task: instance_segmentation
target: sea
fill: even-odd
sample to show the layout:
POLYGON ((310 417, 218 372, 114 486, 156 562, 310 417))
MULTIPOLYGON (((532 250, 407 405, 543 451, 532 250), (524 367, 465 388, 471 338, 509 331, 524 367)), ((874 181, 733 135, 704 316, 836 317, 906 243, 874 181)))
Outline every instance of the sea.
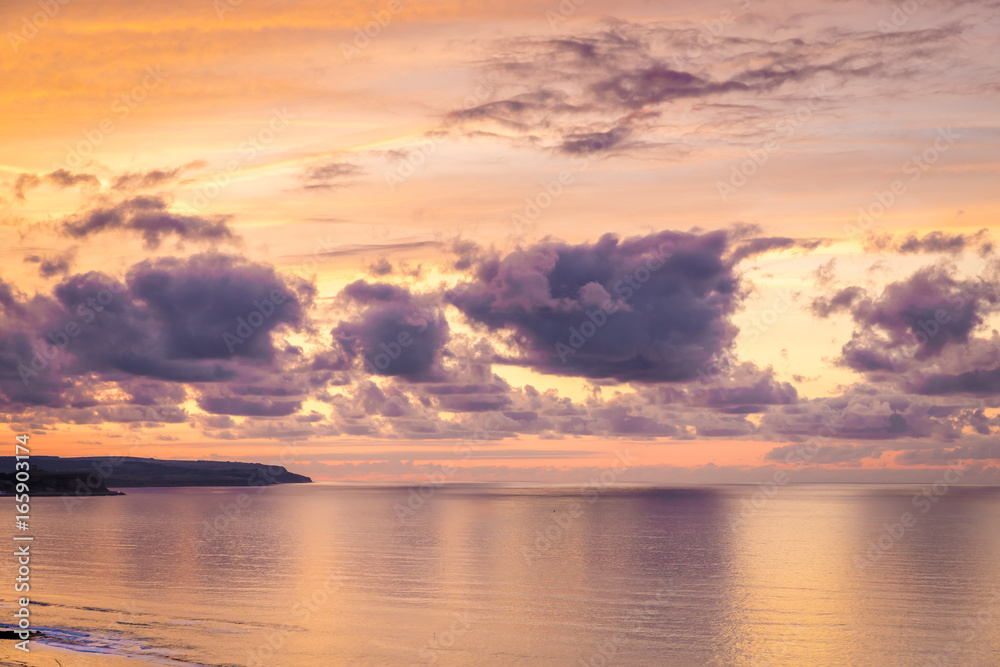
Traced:
MULTIPOLYGON (((30 511, 30 625, 43 633, 24 653, 5 640, 0 664, 279 666, 378 665, 555 665, 598 667, 613 665, 849 665, 1000 666, 1000 488, 962 486, 789 485, 778 488, 736 485, 684 488, 497 485, 379 486, 315 483, 261 487, 124 489, 124 497, 33 498, 30 511)), ((17 567, 11 546, 1 562, 0 624, 12 625, 20 594, 13 591, 17 567)), ((15 535, 13 502, 0 504, 1 520, 15 535)))

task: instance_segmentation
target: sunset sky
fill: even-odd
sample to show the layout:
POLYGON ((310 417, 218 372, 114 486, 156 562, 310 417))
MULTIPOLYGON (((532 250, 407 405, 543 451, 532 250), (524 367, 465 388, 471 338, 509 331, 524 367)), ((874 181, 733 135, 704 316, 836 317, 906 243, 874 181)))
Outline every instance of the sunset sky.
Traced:
POLYGON ((205 0, 7 0, 0 9, 0 239, 0 417, 14 434, 32 433, 33 453, 275 461, 317 480, 577 481, 591 479, 625 456, 628 480, 665 483, 766 482, 778 467, 791 468, 793 481, 929 481, 949 465, 963 465, 965 483, 1000 483, 1000 263, 994 226, 1000 212, 1000 2, 824 2, 569 0, 560 2, 205 0))

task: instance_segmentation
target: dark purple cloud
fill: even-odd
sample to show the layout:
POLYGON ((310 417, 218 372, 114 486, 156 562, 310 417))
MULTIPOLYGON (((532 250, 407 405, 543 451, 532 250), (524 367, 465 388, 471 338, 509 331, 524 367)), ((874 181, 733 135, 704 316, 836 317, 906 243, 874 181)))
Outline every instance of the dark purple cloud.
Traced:
POLYGON ((974 444, 957 446, 952 448, 924 449, 916 449, 904 452, 896 457, 895 462, 906 465, 919 465, 952 464, 958 461, 968 460, 991 461, 1000 461, 1000 446, 994 441, 986 441, 974 444))
POLYGON ((690 380, 717 353, 729 346, 737 330, 728 319, 737 304, 737 279, 724 259, 728 237, 722 232, 699 235, 664 231, 651 236, 622 240, 607 234, 594 244, 569 245, 551 241, 478 263, 475 280, 458 286, 449 300, 471 319, 493 330, 512 330, 523 354, 506 362, 524 364, 546 373, 646 382, 690 380))
POLYGON ((307 189, 331 189, 347 185, 352 178, 362 174, 364 170, 360 166, 344 161, 334 161, 323 164, 314 165, 307 168, 302 176, 303 186, 307 189))
POLYGON ((0 398, 5 404, 58 406, 88 400, 85 394, 73 399, 69 395, 73 382, 85 378, 123 382, 124 391, 131 393, 135 378, 149 378, 133 401, 147 405, 163 400, 177 400, 180 395, 163 384, 157 392, 155 381, 183 383, 224 382, 240 375, 267 374, 277 355, 288 355, 275 347, 274 338, 277 328, 303 329, 314 292, 309 284, 288 282, 276 274, 272 267, 225 255, 205 254, 185 258, 148 260, 131 267, 125 283, 96 272, 71 276, 54 287, 53 298, 38 296, 19 302, 12 293, 0 321, 0 398))
POLYGON ((779 36, 750 43, 742 36, 716 35, 708 49, 703 42, 705 32, 671 24, 641 24, 617 20, 606 28, 582 34, 554 38, 532 37, 504 41, 493 58, 486 60, 491 92, 478 103, 450 112, 444 122, 449 129, 473 136, 504 136, 525 145, 548 148, 575 155, 654 147, 680 143, 656 131, 670 124, 672 102, 696 99, 702 112, 719 111, 713 121, 720 120, 727 106, 739 108, 743 120, 773 102, 795 109, 811 91, 803 90, 821 80, 844 82, 862 78, 900 79, 917 64, 938 57, 947 50, 947 41, 962 30, 958 25, 939 30, 909 31, 887 36, 868 31, 814 34, 807 40, 779 36))
POLYGON ((27 191, 37 187, 41 184, 41 180, 36 174, 26 173, 21 173, 15 180, 13 187, 15 197, 20 200, 25 200, 27 191))
POLYGON ((56 373, 46 372, 47 368, 39 363, 33 364, 36 353, 36 341, 29 332, 12 330, 4 326, 0 331, 0 405, 7 411, 18 412, 27 406, 40 406, 61 407, 68 403, 66 395, 72 386, 69 380, 56 373))
POLYGON ((760 237, 743 240, 732 252, 728 260, 734 264, 746 258, 776 250, 801 249, 811 251, 830 242, 825 239, 799 239, 784 237, 760 237))
POLYGON ((607 131, 583 132, 571 132, 565 135, 558 149, 568 154, 587 154, 610 150, 623 144, 631 134, 631 130, 626 126, 620 126, 607 131))
POLYGON ((131 296, 145 304, 146 315, 157 322, 159 338, 167 358, 199 360, 237 357, 259 361, 270 361, 275 354, 270 332, 283 325, 296 329, 302 327, 315 290, 304 282, 290 283, 276 273, 271 265, 253 263, 233 256, 208 253, 184 259, 169 258, 145 261, 133 267, 127 276, 131 296), (238 343, 225 334, 243 339, 238 343))
POLYGON ((438 404, 443 411, 462 413, 471 412, 483 412, 501 410, 507 407, 510 403, 509 397, 498 395, 447 395, 439 397, 438 404))
POLYGON ((953 374, 933 374, 919 380, 914 388, 917 393, 932 395, 961 394, 994 395, 1000 395, 1000 367, 990 369, 979 369, 953 374))
POLYGON ((116 190, 137 190, 153 188, 160 186, 175 180, 185 171, 197 169, 207 166, 207 162, 203 160, 197 160, 173 169, 154 169, 143 172, 129 172, 119 175, 113 181, 112 188, 116 190))
POLYGON ((825 318, 837 312, 845 311, 849 311, 851 306, 857 301, 863 298, 867 294, 863 288, 855 286, 851 286, 837 291, 832 297, 819 297, 815 299, 811 305, 812 312, 818 317, 825 318))
POLYGON ((19 200, 24 201, 28 191, 38 187, 44 182, 62 188, 70 187, 81 184, 94 188, 100 188, 100 180, 92 174, 75 174, 65 169, 59 169, 43 176, 31 173, 23 173, 18 175, 12 187, 15 197, 19 200))
POLYGON ((160 196, 140 195, 128 198, 112 205, 100 206, 65 219, 62 224, 63 233, 74 238, 85 238, 105 231, 127 231, 141 234, 147 248, 157 249, 166 236, 175 236, 181 240, 214 242, 231 241, 234 237, 223 216, 208 217, 178 214, 169 211, 169 200, 160 196))
POLYGON ((849 311, 855 324, 855 331, 851 340, 843 348, 842 362, 849 367, 863 372, 878 371, 904 371, 909 365, 906 360, 924 361, 937 357, 949 346, 968 344, 973 331, 984 324, 984 317, 1000 309, 1000 285, 981 279, 962 279, 955 276, 953 267, 943 264, 921 268, 906 279, 890 283, 876 299, 859 287, 848 287, 827 298, 816 299, 812 305, 813 312, 822 318, 838 311, 849 311))
POLYGON ((361 358, 366 372, 386 376, 401 376, 413 381, 427 381, 436 376, 443 348, 449 337, 448 323, 441 313, 432 308, 424 306, 407 289, 384 283, 370 283, 359 279, 345 287, 341 294, 342 300, 359 313, 354 319, 342 320, 331 332, 335 342, 349 359, 361 358))
POLYGON ((833 284, 835 280, 836 264, 836 258, 833 258, 821 265, 813 272, 816 286, 820 288, 826 288, 833 284))
POLYGON ((65 169, 59 169, 46 175, 45 180, 60 187, 71 187, 76 185, 83 184, 93 187, 100 187, 100 180, 95 176, 91 174, 74 174, 65 169))
POLYGON ((509 384, 490 372, 490 377, 482 377, 480 381, 461 382, 461 378, 453 377, 451 382, 427 383, 420 388, 420 397, 432 406, 448 412, 482 412, 503 410, 512 404, 515 392, 509 384))
POLYGON ((149 406, 161 404, 165 402, 176 405, 184 402, 186 395, 184 385, 164 382, 142 378, 119 380, 119 387, 129 395, 129 403, 134 405, 149 406))
POLYGON ((703 389, 696 387, 692 390, 696 398, 695 403, 719 409, 724 412, 744 414, 766 411, 766 406, 795 404, 798 399, 798 393, 794 386, 789 383, 776 380, 771 369, 759 372, 757 380, 744 384, 735 384, 731 386, 710 386, 703 389))
MULTIPOLYGON (((809 464, 859 464, 862 459, 871 458, 880 458, 882 453, 880 448, 869 446, 844 444, 840 445, 827 445, 810 452, 809 464)), ((803 458, 801 445, 788 445, 771 449, 764 457, 764 461, 775 461, 782 462, 787 460, 792 463, 799 463, 803 458)))
POLYGON ((394 268, 387 258, 383 257, 376 262, 368 267, 369 273, 378 277, 383 277, 393 273, 394 268))
POLYGON ((369 304, 373 302, 390 302, 403 301, 410 302, 410 292, 402 287, 385 283, 370 283, 359 280, 346 286, 341 293, 345 296, 362 304, 369 304))
POLYGON ((436 241, 414 241, 406 242, 379 244, 366 244, 340 245, 336 249, 319 252, 315 252, 311 255, 296 256, 303 260, 341 257, 398 251, 413 250, 424 248, 434 248, 441 244, 436 241))
POLYGON ((45 323, 59 316, 62 311, 58 304, 51 299, 39 296, 30 299, 19 293, 8 283, 0 279, 0 405, 7 411, 16 413, 31 405, 58 407, 66 405, 73 400, 69 395, 73 387, 70 381, 58 373, 51 372, 60 362, 58 351, 45 336, 50 330, 45 323), (49 357, 43 352, 48 347, 49 357))
POLYGON ((20 303, 16 289, 13 285, 0 278, 0 306, 7 316, 18 315, 24 313, 24 306, 20 303))
POLYGON ((931 399, 865 384, 850 387, 841 396, 802 400, 793 405, 778 406, 763 415, 758 434, 769 439, 795 442, 819 437, 833 441, 884 440, 919 438, 932 438, 940 440, 953 440, 963 435, 951 409, 943 409, 931 399))
POLYGON ((590 411, 590 418, 597 421, 596 428, 603 428, 602 430, 610 435, 621 436, 675 436, 679 431, 676 425, 665 423, 653 418, 639 414, 621 405, 610 405, 595 408, 590 411), (600 422, 605 420, 606 424, 600 422))
POLYGON ((703 97, 737 90, 744 91, 749 89, 748 85, 739 81, 724 81, 714 82, 687 72, 678 71, 662 63, 654 63, 648 66, 618 73, 596 82, 590 86, 591 93, 596 97, 627 109, 634 110, 672 100, 693 97, 703 97))
POLYGON ((54 276, 67 274, 70 270, 75 259, 76 253, 76 249, 72 248, 68 250, 54 255, 47 256, 31 255, 24 258, 24 263, 35 263, 39 264, 39 274, 44 278, 50 278, 54 276))
POLYGON ((302 405, 302 401, 280 401, 268 399, 258 400, 250 400, 240 397, 203 397, 198 400, 199 407, 205 411, 213 414, 241 416, 266 417, 286 416, 298 412, 302 405))
POLYGON ((932 231, 921 237, 912 232, 903 238, 895 237, 887 233, 870 235, 865 241, 864 247, 867 252, 894 252, 902 254, 933 253, 958 254, 968 249, 974 249, 984 256, 991 253, 995 246, 988 229, 983 228, 974 234, 953 233, 938 231, 932 231))

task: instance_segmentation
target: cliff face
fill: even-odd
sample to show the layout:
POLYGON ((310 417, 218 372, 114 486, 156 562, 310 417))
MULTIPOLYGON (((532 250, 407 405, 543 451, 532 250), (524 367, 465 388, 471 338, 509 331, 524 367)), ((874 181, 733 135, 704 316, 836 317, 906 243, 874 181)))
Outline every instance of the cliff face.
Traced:
MULTIPOLYGON (((103 487, 105 495, 113 493, 106 488, 193 486, 256 486, 291 483, 311 483, 310 478, 287 471, 284 467, 255 463, 210 461, 179 461, 132 457, 90 457, 68 458, 41 456, 31 456, 31 463, 33 468, 31 485, 32 495, 40 495, 44 484, 50 484, 54 488, 65 488, 66 483, 72 486, 71 494, 77 489, 74 479, 85 479, 95 496, 100 494, 98 489, 103 487), (45 474, 52 478, 51 482, 42 481, 45 474), (99 479, 100 487, 90 486, 99 479)), ((0 472, 5 473, 2 477, 13 479, 14 457, 1 457, 0 472)))

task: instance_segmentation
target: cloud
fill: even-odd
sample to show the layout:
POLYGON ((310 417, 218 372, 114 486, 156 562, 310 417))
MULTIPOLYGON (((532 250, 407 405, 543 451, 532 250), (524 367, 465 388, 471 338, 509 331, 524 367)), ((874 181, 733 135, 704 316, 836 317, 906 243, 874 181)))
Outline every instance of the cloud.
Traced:
POLYGON ((597 422, 589 429, 595 432, 604 432, 610 435, 619 436, 662 436, 667 437, 676 435, 678 431, 677 425, 664 423, 654 418, 638 414, 623 405, 609 405, 604 407, 598 407, 591 410, 589 416, 597 422))
POLYGON ((127 172, 116 177, 112 184, 112 189, 122 191, 128 191, 154 188, 170 182, 186 171, 199 169, 205 167, 208 163, 203 160, 196 160, 173 169, 154 169, 143 172, 127 172))
MULTIPOLYGON (((345 286, 332 305, 340 321, 330 329, 333 346, 319 351, 289 345, 283 334, 314 331, 313 286, 284 278, 271 266, 213 252, 186 258, 149 259, 132 266, 122 284, 100 273, 75 274, 61 281, 49 295, 24 296, 0 282, 0 373, 0 399, 8 412, 26 411, 44 423, 169 423, 192 420, 212 439, 301 439, 333 435, 430 441, 469 439, 477 416, 500 415, 488 438, 591 436, 640 439, 753 438, 789 443, 811 438, 835 421, 832 440, 883 441, 923 438, 956 442, 970 432, 990 436, 1000 424, 962 397, 946 400, 858 386, 835 398, 802 399, 792 384, 779 380, 774 370, 735 360, 717 375, 711 369, 730 352, 736 329, 730 320, 744 297, 733 264, 756 252, 797 247, 795 240, 757 236, 759 229, 706 233, 664 232, 623 240, 609 234, 594 243, 569 244, 548 240, 502 255, 471 244, 454 244, 457 255, 467 258, 467 279, 451 290, 418 293, 399 283, 358 280, 345 286), (494 363, 520 364, 543 373, 644 384, 641 390, 603 399, 598 390, 582 402, 508 383, 491 371, 494 363), (59 356, 26 386, 15 369, 33 356, 47 332, 63 330, 70 320, 81 328, 59 356), (445 317, 444 302, 455 306, 474 326, 455 334, 445 317), (334 415, 299 414, 309 398, 327 404, 334 415), (192 399, 202 411, 231 420, 187 416, 182 405, 192 399), (277 290, 289 298, 265 305, 277 290), (120 391, 112 399, 106 389, 116 384, 120 391), (364 378, 380 375, 379 386, 364 378)), ((864 292, 837 305, 887 340, 897 312, 919 312, 912 304, 937 303, 931 284, 947 299, 963 281, 945 264, 890 285, 877 299, 864 292)), ((958 377, 970 371, 949 356, 961 333, 948 332, 954 340, 933 356, 923 375, 899 374, 908 391, 930 394, 934 375, 958 377)), ((969 334, 962 360, 979 368, 1000 368, 1000 344, 969 334)), ((811 463, 854 465, 864 452, 833 445, 811 463)), ((981 395, 995 391, 989 383, 984 391, 947 385, 940 393, 981 395)), ((987 312, 988 289, 965 296, 985 305, 974 312, 987 312)), ((868 446, 872 457, 885 449, 868 446)))
POLYGON ((835 282, 836 258, 832 258, 827 262, 821 265, 814 271, 815 283, 818 288, 825 288, 830 286, 835 282))
POLYGON ((968 461, 972 460, 985 461, 1000 461, 1000 447, 993 441, 984 441, 975 444, 958 446, 953 448, 925 448, 906 451, 896 457, 896 463, 907 465, 924 465, 953 464, 957 461, 968 461))
POLYGON ((974 234, 952 233, 937 231, 930 232, 921 237, 912 232, 903 238, 895 237, 887 233, 879 234, 870 234, 865 240, 863 249, 867 252, 893 252, 901 254, 938 253, 956 255, 973 248, 982 256, 991 254, 995 247, 988 229, 983 228, 974 234))
POLYGON ((705 387, 695 385, 688 393, 691 405, 701 405, 719 409, 725 412, 744 414, 766 411, 766 406, 795 404, 798 399, 798 392, 792 384, 776 380, 772 367, 762 370, 752 363, 746 362, 735 369, 730 370, 723 378, 705 387))
MULTIPOLYGON (((508 407, 512 403, 511 388, 507 383, 494 376, 492 382, 478 383, 453 383, 433 384, 426 386, 423 390, 423 395, 436 398, 435 404, 445 411, 452 412, 482 412, 502 410, 508 407)), ((528 412, 520 413, 521 418, 526 417, 528 412)))
POLYGON ((169 200, 160 196, 139 195, 127 198, 115 204, 99 206, 83 213, 70 216, 63 221, 61 228, 63 233, 74 238, 84 238, 106 231, 126 231, 138 233, 143 237, 146 247, 150 249, 157 249, 165 237, 173 235, 182 240, 217 242, 234 240, 234 235, 227 225, 225 216, 208 217, 178 214, 169 211, 169 200))
POLYGON ((654 63, 647 66, 621 72, 594 82, 590 88, 594 95, 626 109, 636 110, 651 105, 657 105, 663 102, 690 97, 703 97, 737 90, 744 91, 750 89, 746 83, 734 80, 714 82, 689 73, 675 70, 662 63, 654 63))
POLYGON ((206 253, 184 259, 170 258, 144 261, 130 269, 127 280, 130 296, 143 304, 143 319, 157 324, 157 339, 167 359, 211 360, 235 357, 264 362, 273 359, 275 351, 270 333, 282 325, 297 330, 305 325, 306 312, 315 294, 313 286, 280 277, 271 266, 251 262, 228 255, 206 253), (226 333, 245 339, 238 343, 226 339, 226 333))
POLYGON ((44 182, 62 188, 82 184, 91 188, 99 188, 101 184, 99 179, 91 174, 74 174, 65 169, 58 169, 42 177, 31 173, 22 173, 18 175, 12 187, 15 197, 19 200, 24 201, 28 191, 37 188, 44 182))
POLYGON ((491 330, 512 330, 519 353, 502 361, 524 365, 545 373, 646 382, 690 381, 713 356, 730 345, 737 329, 728 319, 738 303, 737 279, 723 258, 728 241, 724 231, 701 235, 672 232, 662 233, 622 241, 609 233, 595 243, 575 245, 546 242, 478 263, 474 280, 459 285, 448 299, 468 317, 491 330))
POLYGON ((335 250, 316 252, 310 255, 299 255, 293 257, 303 259, 316 258, 321 259, 326 258, 331 259, 341 257, 398 251, 414 250, 424 248, 431 248, 440 246, 439 241, 409 241, 403 242, 380 244, 359 244, 341 245, 335 250))
POLYGON ((838 311, 849 312, 856 326, 852 338, 842 349, 842 363, 848 367, 862 372, 879 371, 905 371, 910 365, 907 360, 924 361, 940 356, 949 346, 961 346, 969 343, 971 334, 985 322, 985 317, 1000 310, 1000 285, 988 279, 963 279, 956 276, 954 265, 944 263, 921 268, 905 279, 888 284, 876 298, 860 287, 852 286, 840 290, 830 297, 822 297, 813 301, 812 310, 817 316, 826 317, 838 311))
POLYGON ((286 416, 298 412, 302 405, 302 401, 279 401, 267 399, 261 400, 250 400, 240 397, 203 397, 198 400, 198 406, 202 409, 213 414, 242 416, 265 417, 286 416))
POLYGON ((918 393, 933 395, 958 394, 973 394, 1000 395, 1000 367, 991 369, 973 370, 956 374, 933 374, 920 380, 915 389, 918 393))
POLYGON ((851 286, 839 290, 830 297, 818 297, 811 303, 811 310, 816 317, 826 318, 835 313, 850 311, 851 306, 857 301, 865 297, 867 292, 862 288, 855 286, 851 286))
POLYGON ((453 262, 452 267, 456 270, 464 272, 470 269, 480 260, 486 257, 486 251, 478 244, 470 239, 456 238, 450 244, 449 251, 458 256, 457 259, 453 262))
POLYGON ((14 195, 18 199, 22 201, 26 199, 26 192, 31 189, 38 187, 41 183, 41 179, 36 174, 22 173, 16 179, 13 186, 14 195))
MULTIPOLYGON (((8 283, 0 279, 0 366, 0 403, 6 412, 16 413, 32 405, 59 407, 71 402, 72 382, 58 373, 44 372, 57 364, 60 359, 50 360, 36 353, 37 339, 53 330, 46 325, 47 321, 60 314, 61 309, 52 299, 37 296, 29 299, 15 289, 8 283)), ((54 349, 51 340, 44 340, 44 346, 54 349)))
POLYGON ((151 406, 163 403, 180 404, 186 400, 186 393, 184 385, 169 383, 164 383, 144 378, 131 378, 118 381, 119 387, 129 395, 129 403, 134 405, 151 406))
POLYGON ((799 239, 783 237, 759 237, 744 240, 731 253, 729 261, 734 264, 739 262, 746 258, 778 250, 800 249, 811 251, 823 245, 828 245, 831 241, 827 239, 799 239))
POLYGON ((764 414, 760 422, 759 435, 771 440, 799 441, 814 438, 819 438, 849 442, 853 440, 889 440, 919 438, 954 439, 961 436, 961 432, 947 415, 935 411, 935 405, 926 398, 876 390, 868 384, 848 388, 841 396, 802 400, 793 405, 778 406, 764 414))
POLYGON ((24 310, 24 306, 20 301, 18 292, 15 286, 7 282, 0 278, 0 305, 5 315, 10 316, 23 314, 24 310))
POLYGON ((755 39, 732 35, 713 36, 710 50, 704 47, 704 26, 681 26, 678 21, 642 24, 610 19, 605 28, 551 38, 528 37, 501 41, 486 66, 492 81, 492 96, 474 105, 451 111, 444 120, 447 131, 506 138, 517 143, 576 155, 679 145, 678 134, 669 113, 670 105, 683 100, 697 100, 703 122, 739 133, 744 128, 751 133, 755 117, 781 112, 790 101, 801 100, 808 85, 835 79, 840 86, 857 79, 900 80, 922 63, 933 64, 948 52, 948 41, 962 30, 957 26, 899 33, 886 36, 870 31, 827 31, 787 38, 755 39), (718 122, 728 107, 741 108, 743 124, 718 122), (682 54, 699 53, 695 60, 682 54))
MULTIPOLYGON (((811 453, 809 461, 813 465, 832 464, 848 464, 857 465, 864 459, 881 457, 882 450, 876 447, 844 444, 845 445, 828 445, 820 447, 811 453)), ((764 457, 764 461, 787 461, 797 463, 801 461, 803 456, 801 447, 797 445, 788 445, 771 449, 764 457)))
POLYGON ((57 254, 43 257, 38 255, 28 255, 23 261, 26 263, 35 263, 39 264, 39 274, 44 278, 50 278, 54 276, 67 274, 71 268, 76 256, 76 248, 74 247, 57 254))
POLYGON ((571 132, 566 135, 559 146, 559 150, 568 154, 588 154, 612 149, 624 144, 632 132, 630 128, 623 126, 619 126, 606 131, 586 132, 571 132))
POLYGON ((369 273, 375 276, 383 277, 392 273, 394 268, 387 258, 383 257, 376 262, 368 267, 369 273))
POLYGON ((425 381, 437 376, 441 354, 449 335, 449 325, 442 314, 413 296, 407 289, 386 283, 368 283, 362 279, 345 286, 340 295, 342 302, 357 309, 357 316, 340 322, 331 332, 335 343, 349 359, 361 358, 365 372, 388 376, 401 376, 414 381, 425 381))
POLYGON ((364 170, 360 166, 344 161, 334 161, 328 163, 312 166, 306 169, 302 176, 304 187, 308 189, 330 189, 346 185, 352 177, 362 174, 364 170))
MULTIPOLYGON (((15 356, 10 358, 12 373, 22 382, 18 367, 31 364, 36 350, 60 345, 53 360, 23 382, 28 387, 64 387, 55 377, 72 378, 96 374, 114 381, 138 376, 170 382, 222 382, 239 376, 239 362, 252 364, 254 368, 265 368, 277 355, 272 335, 278 327, 302 328, 313 293, 312 287, 303 283, 288 284, 272 268, 225 255, 205 254, 183 259, 171 258, 145 261, 132 267, 124 285, 108 276, 93 272, 68 277, 53 289, 54 300, 40 296, 21 306, 18 318, 5 324, 1 344, 15 356)), ((28 394, 19 391, 23 403, 39 402, 28 394)))
POLYGON ((95 176, 91 174, 74 174, 65 169, 59 169, 46 175, 45 180, 60 187, 71 187, 75 185, 82 184, 99 188, 101 184, 99 179, 95 176))

